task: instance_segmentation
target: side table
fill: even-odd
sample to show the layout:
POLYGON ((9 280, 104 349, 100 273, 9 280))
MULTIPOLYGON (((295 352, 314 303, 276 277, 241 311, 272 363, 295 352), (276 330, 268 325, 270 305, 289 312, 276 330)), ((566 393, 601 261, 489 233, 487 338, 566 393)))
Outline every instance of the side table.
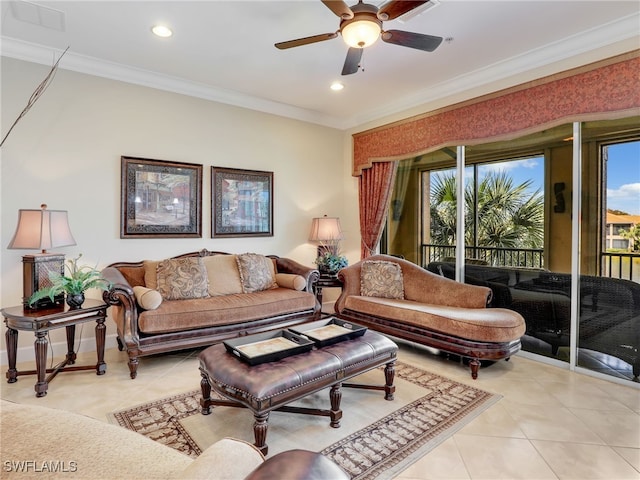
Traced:
POLYGON ((323 299, 323 294, 322 292, 323 288, 342 288, 343 284, 335 275, 331 275, 321 274, 319 279, 315 285, 315 295, 322 309, 323 299))
POLYGON ((46 396, 49 382, 61 371, 73 371, 95 369, 98 376, 106 373, 106 364, 104 360, 104 356, 106 329, 105 322, 107 314, 107 305, 100 300, 87 299, 80 309, 70 309, 67 305, 37 310, 26 309, 22 306, 9 307, 0 311, 7 327, 6 336, 9 369, 6 374, 9 383, 16 383, 18 375, 24 375, 37 374, 37 381, 34 387, 37 397, 46 396), (76 325, 91 321, 96 321, 95 333, 97 350, 97 365, 91 365, 66 367, 75 363, 76 355, 74 351, 75 329, 76 325), (16 370, 16 363, 18 336, 18 330, 34 332, 36 339, 34 343, 36 364, 36 370, 20 371, 16 370), (65 326, 68 351, 64 360, 53 368, 47 369, 46 362, 48 347, 47 333, 51 330, 65 326))

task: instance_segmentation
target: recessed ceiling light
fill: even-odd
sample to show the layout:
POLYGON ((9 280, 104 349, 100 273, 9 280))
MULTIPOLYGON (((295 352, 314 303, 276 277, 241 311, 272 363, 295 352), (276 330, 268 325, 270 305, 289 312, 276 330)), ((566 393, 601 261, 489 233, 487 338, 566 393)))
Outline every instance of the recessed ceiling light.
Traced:
POLYGON ((173 34, 172 30, 168 27, 164 25, 154 25, 151 30, 155 35, 160 37, 165 38, 172 36, 173 34))
POLYGON ((335 81, 337 82, 333 82, 330 87, 332 91, 339 91, 343 89, 344 87, 344 86, 341 82, 335 81))

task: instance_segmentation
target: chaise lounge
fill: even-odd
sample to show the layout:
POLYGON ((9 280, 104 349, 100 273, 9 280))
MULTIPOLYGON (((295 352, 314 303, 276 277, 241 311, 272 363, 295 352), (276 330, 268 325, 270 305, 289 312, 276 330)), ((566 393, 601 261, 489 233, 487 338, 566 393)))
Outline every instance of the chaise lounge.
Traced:
MULTIPOLYGON (((494 292, 490 307, 506 308, 516 311, 525 318, 527 349, 538 350, 560 356, 570 343, 571 313, 571 292, 572 278, 570 274, 539 269, 474 265, 465 266, 465 283, 489 287, 494 292)), ((579 302, 578 347, 583 351, 591 350, 618 358, 630 364, 636 381, 640 375, 640 284, 623 279, 585 275, 579 275, 579 302)), ((449 262, 431 262, 426 269, 452 279, 455 274, 454 265, 449 262)))
POLYGON ((375 255, 339 271, 338 278, 343 282, 343 290, 335 304, 335 310, 340 318, 352 321, 391 336, 411 341, 468 359, 473 379, 477 378, 481 360, 493 360, 507 359, 521 349, 520 339, 525 331, 525 323, 521 315, 512 310, 486 307, 491 298, 491 288, 464 284, 434 274, 406 260, 386 255, 375 255))

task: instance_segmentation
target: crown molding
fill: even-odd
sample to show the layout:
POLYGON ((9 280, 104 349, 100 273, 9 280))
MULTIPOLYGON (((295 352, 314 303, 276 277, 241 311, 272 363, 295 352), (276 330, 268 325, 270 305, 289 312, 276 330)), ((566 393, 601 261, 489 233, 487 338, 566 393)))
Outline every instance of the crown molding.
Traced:
MULTIPOLYGON (((342 120, 308 110, 224 89, 214 87, 150 71, 75 53, 69 50, 61 61, 59 68, 72 71, 180 94, 294 119, 339 129, 342 120)), ((51 66, 64 50, 23 41, 8 37, 0 36, 0 54, 4 56, 34 63, 51 66)))
MULTIPOLYGON (((633 14, 628 16, 522 54, 451 79, 414 94, 400 98, 393 103, 361 112, 349 118, 339 118, 265 99, 178 78, 74 53, 68 50, 60 64, 59 68, 194 97, 343 130, 350 129, 423 106, 427 108, 432 104, 451 98, 461 101, 478 95, 479 89, 486 93, 509 86, 541 76, 538 70, 553 69, 542 74, 547 75, 578 66, 570 63, 571 59, 600 50, 599 58, 589 59, 590 63, 640 47, 640 36, 638 32, 640 14, 633 14)), ((0 55, 39 64, 51 65, 63 50, 0 36, 0 55)))
POLYGON ((581 65, 585 63, 572 64, 568 61, 601 49, 605 50, 595 58, 589 59, 587 64, 640 48, 640 33, 638 29, 640 22, 640 12, 598 27, 546 45, 517 56, 487 66, 429 87, 381 108, 373 109, 353 117, 347 122, 352 128, 406 111, 421 105, 431 104, 443 99, 455 97, 457 102, 471 99, 476 96, 479 88, 491 86, 483 92, 488 93, 554 73, 558 73, 581 65), (496 84, 511 78, 512 82, 496 88, 496 84), (543 73, 538 72, 546 67, 553 70, 543 73), (468 91, 468 97, 460 96, 468 91))

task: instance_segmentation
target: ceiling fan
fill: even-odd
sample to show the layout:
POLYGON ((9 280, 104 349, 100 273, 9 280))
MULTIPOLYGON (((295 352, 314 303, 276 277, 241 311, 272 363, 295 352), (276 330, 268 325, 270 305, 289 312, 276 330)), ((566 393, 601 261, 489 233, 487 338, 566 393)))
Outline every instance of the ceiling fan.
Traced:
POLYGON ((279 49, 286 49, 332 39, 337 37, 339 32, 349 47, 341 75, 348 75, 358 72, 364 48, 370 46, 380 37, 384 42, 431 52, 439 46, 444 38, 440 37, 398 30, 382 30, 383 21, 395 19, 428 2, 429 0, 416 1, 406 0, 391 0, 380 7, 365 3, 361 0, 356 4, 350 7, 342 0, 320 0, 335 14, 341 18, 339 28, 336 32, 316 35, 278 43, 274 45, 279 49))

